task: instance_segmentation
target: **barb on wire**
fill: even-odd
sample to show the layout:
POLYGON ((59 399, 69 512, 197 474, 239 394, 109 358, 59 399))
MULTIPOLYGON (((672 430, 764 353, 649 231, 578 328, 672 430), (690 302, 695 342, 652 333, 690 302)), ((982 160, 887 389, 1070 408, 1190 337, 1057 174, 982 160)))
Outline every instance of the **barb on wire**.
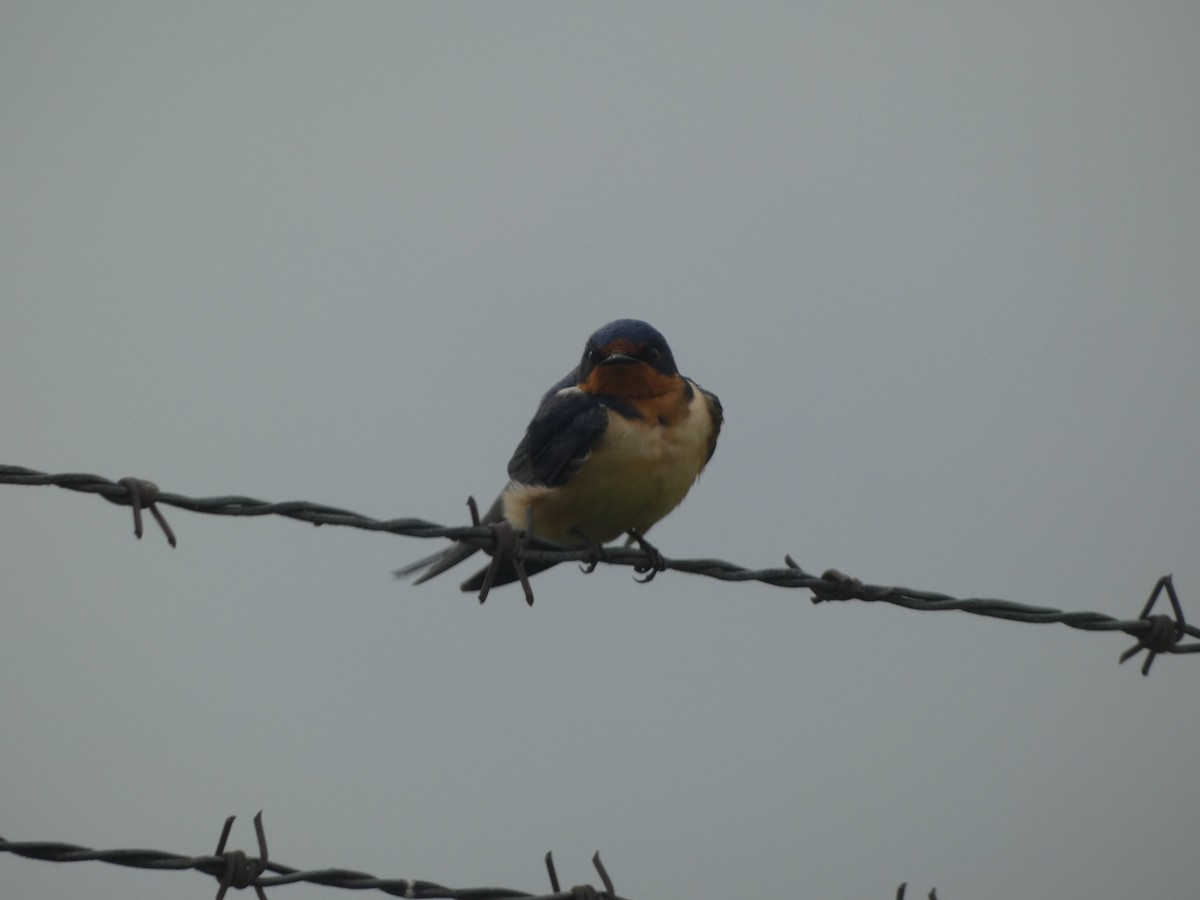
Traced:
POLYGON ((1123 663, 1143 649, 1147 650, 1147 657, 1141 669, 1143 676, 1147 676, 1157 654, 1169 651, 1176 646, 1186 632, 1186 627, 1181 606, 1174 588, 1172 575, 1168 574, 1159 579, 1142 610, 1139 619, 1149 622, 1151 627, 1147 633, 1140 636, 1137 643, 1121 655, 1118 663, 1123 663), (1174 613, 1174 618, 1162 615, 1151 616, 1150 612, 1159 596, 1165 589, 1174 613))
POLYGON ((468 497, 468 504, 473 526, 485 528, 492 532, 494 540, 493 548, 487 550, 491 557, 491 562, 486 570, 478 597, 480 603, 485 602, 501 566, 506 560, 511 562, 523 590, 527 605, 533 606, 534 597, 523 560, 523 552, 528 542, 528 537, 532 532, 532 506, 527 509, 527 528, 520 536, 506 519, 486 524, 481 520, 474 497, 468 497))
MULTIPOLYGON (((819 577, 805 571, 788 555, 784 567, 753 570, 717 559, 667 559, 635 547, 605 547, 603 562, 633 567, 635 571, 672 570, 732 582, 753 581, 785 588, 801 588, 814 592, 813 603, 856 599, 869 602, 886 602, 904 608, 923 611, 958 610, 982 616, 1039 624, 1057 623, 1085 631, 1120 631, 1138 640, 1137 648, 1149 651, 1143 671, 1148 673, 1149 663, 1157 654, 1200 653, 1200 641, 1181 642, 1184 635, 1200 639, 1200 628, 1185 623, 1169 575, 1163 583, 1177 614, 1168 629, 1160 620, 1167 617, 1148 616, 1154 595, 1139 619, 1122 620, 1094 612, 1074 612, 989 598, 957 598, 936 592, 868 584, 831 569, 819 577)), ((276 515, 320 525, 334 525, 421 538, 447 538, 489 551, 498 551, 499 534, 484 525, 449 527, 416 518, 374 519, 344 509, 301 501, 274 503, 243 496, 191 497, 159 491, 149 507, 156 503, 212 515, 245 516, 276 515)), ((117 503, 132 503, 129 486, 93 475, 70 473, 53 475, 17 466, 0 465, 0 483, 27 485, 54 485, 75 491, 95 493, 117 503)), ((595 562, 596 548, 570 548, 535 539, 519 540, 508 551, 523 562, 595 562)), ((525 581, 526 600, 533 598, 525 581)))
POLYGON ((131 868, 162 870, 193 870, 213 876, 220 882, 216 900, 222 900, 228 888, 254 888, 260 900, 265 900, 264 888, 302 882, 350 890, 376 890, 386 895, 424 900, 511 900, 518 897, 527 900, 593 900, 623 900, 613 892, 611 882, 596 853, 593 860, 607 891, 601 894, 588 887, 560 891, 555 883, 553 893, 536 895, 514 889, 490 887, 452 888, 426 880, 383 878, 360 872, 337 868, 302 870, 269 861, 260 812, 255 818, 260 855, 257 859, 247 858, 245 852, 224 850, 234 817, 230 815, 225 822, 215 855, 191 857, 160 851, 137 849, 100 850, 58 842, 13 842, 0 837, 0 851, 31 859, 53 862, 98 861, 131 868))
POLYGON ((248 858, 243 850, 225 852, 225 846, 236 816, 231 815, 226 818, 214 856, 226 859, 226 867, 219 879, 219 886, 215 900, 222 900, 230 886, 240 890, 253 886, 259 900, 267 900, 261 884, 256 883, 268 864, 268 853, 261 810, 254 816, 254 821, 259 848, 259 859, 248 858))
POLYGON ((143 534, 142 511, 143 506, 150 511, 164 533, 171 547, 175 547, 177 543, 175 535, 164 517, 155 504, 159 491, 156 483, 131 477, 125 477, 116 482, 126 488, 127 497, 123 499, 105 494, 105 498, 116 504, 127 504, 132 506, 134 521, 134 529, 135 537, 140 540, 143 534))
MULTIPOLYGON (((566 894, 578 900, 606 900, 617 896, 612 882, 603 864, 597 851, 593 856, 592 861, 605 887, 605 892, 598 892, 590 885, 575 885, 566 894)), ((561 891, 551 852, 547 852, 544 858, 553 893, 557 896, 561 891)))

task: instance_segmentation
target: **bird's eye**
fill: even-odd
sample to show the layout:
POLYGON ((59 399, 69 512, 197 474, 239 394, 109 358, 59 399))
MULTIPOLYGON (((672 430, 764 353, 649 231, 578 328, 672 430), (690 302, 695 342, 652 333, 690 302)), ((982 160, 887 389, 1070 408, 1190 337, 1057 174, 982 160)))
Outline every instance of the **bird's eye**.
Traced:
POLYGON ((658 349, 654 347, 649 347, 643 354, 646 360, 652 363, 657 361, 660 357, 660 353, 658 349))

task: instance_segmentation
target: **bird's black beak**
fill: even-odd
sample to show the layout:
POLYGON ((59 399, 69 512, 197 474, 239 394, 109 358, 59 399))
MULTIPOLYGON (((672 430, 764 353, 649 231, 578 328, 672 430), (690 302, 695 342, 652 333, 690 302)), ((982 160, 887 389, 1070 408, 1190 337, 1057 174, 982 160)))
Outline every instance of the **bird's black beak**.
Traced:
POLYGON ((639 360, 621 353, 614 353, 601 361, 599 365, 621 365, 639 362, 639 360))

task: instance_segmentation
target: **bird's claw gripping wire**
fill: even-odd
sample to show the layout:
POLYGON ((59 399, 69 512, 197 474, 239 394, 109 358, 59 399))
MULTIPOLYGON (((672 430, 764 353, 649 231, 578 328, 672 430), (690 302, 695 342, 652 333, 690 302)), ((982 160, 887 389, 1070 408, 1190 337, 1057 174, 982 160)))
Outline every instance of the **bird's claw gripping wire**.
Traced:
POLYGON ((498 574, 500 567, 506 562, 511 563, 522 587, 527 604, 533 606, 534 597, 521 554, 525 547, 532 532, 532 508, 527 508, 527 518, 526 529, 519 534, 506 519, 491 523, 482 523, 474 497, 468 497, 468 504, 474 526, 487 528, 492 531, 495 541, 493 548, 484 550, 491 556, 491 561, 485 574, 478 597, 480 603, 485 602, 498 574))
MULTIPOLYGON (((646 574, 644 578, 634 578, 640 583, 650 582, 658 572, 666 569, 666 561, 661 552, 637 531, 632 529, 626 532, 631 542, 635 542, 647 556, 649 561, 635 564, 635 573, 646 574)), ((603 545, 594 542, 579 527, 572 527, 571 532, 578 538, 583 549, 588 555, 587 563, 581 563, 579 569, 585 574, 592 574, 600 562, 609 562, 609 557, 603 545)))
POLYGON ((118 479, 118 483, 127 489, 128 496, 123 498, 101 495, 111 502, 120 505, 130 505, 133 510, 135 537, 140 540, 143 534, 142 508, 149 510, 164 533, 171 547, 175 547, 177 543, 174 533, 155 503, 160 490, 155 483, 132 477, 118 479))
POLYGON ((1141 670, 1143 676, 1147 676, 1156 655, 1167 651, 1181 640, 1185 633, 1185 623, 1181 606, 1174 589, 1172 575, 1168 574, 1158 579, 1138 619, 1148 621, 1151 625, 1150 630, 1138 638, 1138 642, 1120 656, 1119 663, 1123 663, 1144 649, 1148 652, 1141 670), (1165 590, 1174 613, 1174 617, 1163 615, 1149 615, 1159 595, 1165 590))
POLYGON ((581 572, 585 574, 592 574, 599 563, 608 561, 608 556, 603 546, 593 541, 579 527, 571 527, 571 533, 578 537, 588 557, 587 563, 579 566, 581 572))
POLYGON ((635 572, 646 575, 642 579, 635 576, 634 580, 640 583, 649 583, 661 571, 665 570, 667 566, 665 558, 661 552, 644 538, 640 532, 635 529, 630 529, 627 533, 630 539, 649 557, 647 562, 635 565, 635 572))

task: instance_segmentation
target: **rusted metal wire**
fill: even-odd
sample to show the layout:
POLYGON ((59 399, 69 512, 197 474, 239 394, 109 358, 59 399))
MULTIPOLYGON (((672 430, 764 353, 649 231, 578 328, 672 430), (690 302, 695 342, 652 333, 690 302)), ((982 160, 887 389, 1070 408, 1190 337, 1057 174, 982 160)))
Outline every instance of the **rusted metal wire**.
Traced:
MULTIPOLYGON (((1185 623, 1169 574, 1163 577, 1139 619, 1120 620, 1097 612, 1069 611, 990 598, 963 598, 910 588, 867 584, 831 569, 819 577, 807 572, 787 555, 784 567, 751 569, 713 558, 681 559, 658 558, 643 549, 631 547, 605 547, 602 561, 644 572, 652 568, 693 574, 731 582, 758 582, 785 588, 799 588, 813 591, 813 603, 855 600, 882 602, 918 611, 958 610, 980 616, 1039 624, 1060 624, 1080 630, 1098 632, 1124 632, 1140 642, 1126 656, 1143 648, 1149 651, 1144 674, 1157 654, 1200 653, 1200 642, 1182 643, 1182 636, 1200 639, 1200 628, 1185 623), (1149 609, 1159 590, 1166 590, 1174 606, 1175 619, 1149 615, 1149 609)), ((420 538, 448 538, 490 551, 512 554, 519 561, 596 563, 595 548, 568 548, 536 540, 518 540, 496 550, 502 536, 489 526, 445 526, 417 518, 375 519, 341 508, 301 501, 274 503, 244 496, 193 497, 158 491, 148 505, 143 497, 140 502, 155 511, 158 503, 205 514, 232 516, 281 516, 320 525, 335 525, 420 538)), ((119 504, 133 504, 133 493, 126 479, 121 484, 95 475, 72 473, 50 474, 18 466, 0 465, 0 483, 23 485, 53 485, 75 491, 98 494, 119 504)), ((532 602, 532 595, 525 581, 526 599, 532 602)))

